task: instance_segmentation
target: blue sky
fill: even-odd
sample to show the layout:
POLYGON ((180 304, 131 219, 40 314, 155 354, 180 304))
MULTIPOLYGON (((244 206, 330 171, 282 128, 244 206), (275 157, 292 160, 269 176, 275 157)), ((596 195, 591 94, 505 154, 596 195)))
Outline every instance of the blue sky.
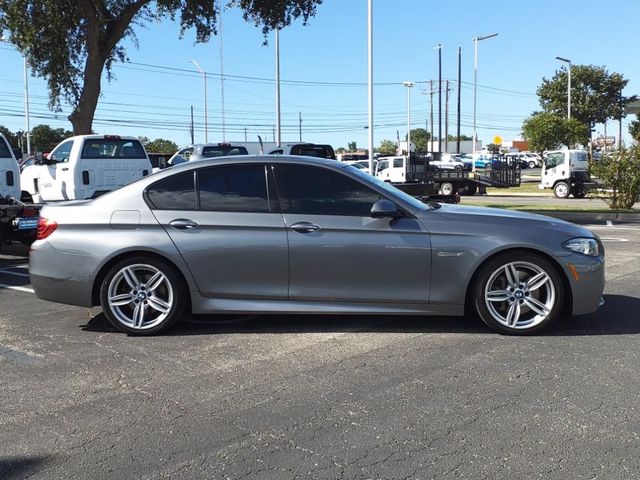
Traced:
MULTIPOLYGON (((406 135, 407 115, 407 92, 401 81, 424 82, 438 77, 436 44, 443 43, 443 79, 457 79, 457 49, 462 46, 462 134, 472 135, 473 36, 499 32, 499 37, 480 42, 478 80, 478 136, 487 144, 496 134, 507 140, 519 138, 522 120, 539 107, 535 91, 544 76, 550 77, 562 66, 555 56, 570 58, 574 64, 595 64, 620 73, 630 80, 625 94, 640 94, 640 67, 637 36, 640 2, 633 0, 612 0, 605 3, 593 0, 480 1, 374 0, 374 143, 406 135)), ((298 114, 302 115, 302 140, 345 146, 352 140, 362 147, 367 147, 367 0, 325 0, 307 26, 298 22, 281 32, 281 93, 283 141, 298 141, 298 114)), ((195 107, 196 141, 203 141, 203 81, 188 61, 195 58, 209 74, 208 89, 209 141, 221 141, 220 39, 216 36, 207 44, 195 44, 193 31, 178 39, 179 26, 169 20, 137 29, 139 49, 127 41, 130 64, 114 66, 115 81, 103 83, 103 93, 96 115, 94 131, 170 139, 183 146, 189 143, 190 106, 195 107)), ((275 123, 274 47, 273 34, 265 47, 260 29, 243 21, 239 9, 230 9, 223 13, 223 42, 226 141, 243 140, 256 140, 258 134, 271 142, 275 123)), ((22 58, 11 45, 0 44, 0 124, 13 130, 24 129, 22 58)), ((72 128, 66 118, 70 111, 66 105, 58 115, 48 110, 45 80, 30 77, 31 125, 46 123, 56 127, 72 128)), ((430 110, 426 84, 419 82, 411 92, 412 128, 424 127, 430 110)), ((449 132, 455 134, 456 91, 451 94, 449 132)), ((617 123, 608 123, 608 133, 617 132, 617 123)), ((627 127, 631 117, 623 121, 623 134, 628 138, 627 127)), ((437 132, 437 94, 434 99, 437 132)))

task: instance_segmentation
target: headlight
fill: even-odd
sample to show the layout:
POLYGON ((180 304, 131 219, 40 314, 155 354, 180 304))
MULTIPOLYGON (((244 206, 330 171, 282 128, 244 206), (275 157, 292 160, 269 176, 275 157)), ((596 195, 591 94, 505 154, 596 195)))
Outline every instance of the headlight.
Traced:
POLYGON ((592 238, 574 238, 563 243, 564 248, 579 253, 590 256, 599 256, 599 248, 596 239, 592 238))

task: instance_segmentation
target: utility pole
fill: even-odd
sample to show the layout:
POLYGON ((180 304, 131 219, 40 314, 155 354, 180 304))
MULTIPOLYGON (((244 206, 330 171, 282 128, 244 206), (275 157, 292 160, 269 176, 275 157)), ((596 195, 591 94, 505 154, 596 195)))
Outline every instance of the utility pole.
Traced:
POLYGON ((281 147, 281 118, 280 95, 280 58, 279 35, 279 30, 280 29, 276 28, 275 33, 275 44, 276 58, 275 62, 276 74, 276 113, 277 135, 277 141, 275 131, 274 134, 274 142, 276 142, 277 147, 281 147))
POLYGON ((226 132, 225 109, 224 77, 223 60, 223 33, 222 10, 222 3, 221 3, 218 14, 219 24, 219 30, 218 34, 219 42, 220 73, 221 102, 222 130, 222 138, 223 142, 226 142, 226 132))
POLYGON ((244 139, 246 143, 247 141, 247 129, 248 128, 244 127, 244 139))
POLYGON ((302 142, 302 121, 301 112, 299 112, 299 141, 302 142))
POLYGON ((449 134, 448 136, 449 118, 449 90, 450 92, 449 84, 449 80, 446 80, 445 105, 445 153, 448 153, 449 147, 448 149, 449 134))
POLYGON ((190 133, 191 142, 192 146, 195 142, 194 139, 194 113, 193 106, 191 106, 191 114, 190 133))
POLYGON ((457 108, 457 130, 456 151, 457 155, 461 153, 460 138, 461 134, 460 130, 461 124, 461 47, 459 47, 458 52, 458 77, 457 108))
POLYGON ((430 147, 429 151, 433 154, 434 130, 434 124, 433 101, 434 91, 433 84, 433 80, 430 80, 430 131, 431 135, 430 142, 430 147))
MULTIPOLYGON (((273 126, 273 141, 276 142, 276 128, 277 127, 273 126)), ((279 142, 277 145, 278 146, 280 146, 279 142)))
POLYGON ((442 93, 442 59, 441 54, 443 46, 442 44, 438 44, 437 48, 438 50, 438 112, 439 116, 438 127, 438 152, 441 153, 442 151, 442 93))

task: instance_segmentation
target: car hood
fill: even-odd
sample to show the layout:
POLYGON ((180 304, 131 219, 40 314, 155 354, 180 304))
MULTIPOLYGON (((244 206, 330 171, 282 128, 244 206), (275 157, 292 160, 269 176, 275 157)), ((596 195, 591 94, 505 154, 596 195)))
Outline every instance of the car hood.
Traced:
POLYGON ((442 204, 440 208, 430 210, 422 213, 421 217, 430 229, 435 228, 442 228, 446 230, 454 224, 463 224, 470 228, 475 224, 481 225, 485 231, 493 225, 497 227, 511 226, 520 228, 524 231, 531 230, 549 230, 567 237, 592 237, 597 238, 597 236, 587 229, 576 224, 548 216, 518 211, 488 207, 480 207, 460 205, 442 204), (443 221, 433 222, 434 218, 443 221))

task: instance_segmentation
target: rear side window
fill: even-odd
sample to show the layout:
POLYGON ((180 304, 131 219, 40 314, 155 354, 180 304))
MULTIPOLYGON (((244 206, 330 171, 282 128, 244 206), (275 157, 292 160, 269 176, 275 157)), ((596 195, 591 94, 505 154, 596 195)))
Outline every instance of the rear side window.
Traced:
POLYGON ((276 181, 283 213, 352 216, 369 217, 371 208, 375 202, 382 198, 378 193, 357 181, 352 179, 344 174, 323 168, 291 165, 278 165, 276 169, 276 181))
POLYGON ((138 140, 115 139, 111 138, 105 138, 103 139, 87 139, 84 143, 81 154, 81 158, 86 159, 116 158, 139 159, 147 159, 144 149, 138 140))
POLYGON ((266 180, 265 165, 233 165, 198 169, 198 190, 201 209, 209 211, 232 212, 246 212, 269 213, 269 205, 266 180))
POLYGON ((147 190, 147 195, 148 199, 155 209, 162 210, 196 210, 196 197, 194 185, 194 171, 190 171, 169 177, 154 184, 147 190))
POLYGON ((1 138, 0 139, 0 158, 11 158, 12 156, 11 152, 5 140, 1 138))
POLYGON ((403 166, 403 159, 394 159, 393 163, 393 167, 396 168, 402 168, 403 166))
POLYGON ((225 145, 221 146, 209 146, 203 147, 202 152, 202 156, 206 158, 218 157, 222 156, 243 155, 247 155, 248 153, 247 148, 240 146, 232 146, 225 145))

